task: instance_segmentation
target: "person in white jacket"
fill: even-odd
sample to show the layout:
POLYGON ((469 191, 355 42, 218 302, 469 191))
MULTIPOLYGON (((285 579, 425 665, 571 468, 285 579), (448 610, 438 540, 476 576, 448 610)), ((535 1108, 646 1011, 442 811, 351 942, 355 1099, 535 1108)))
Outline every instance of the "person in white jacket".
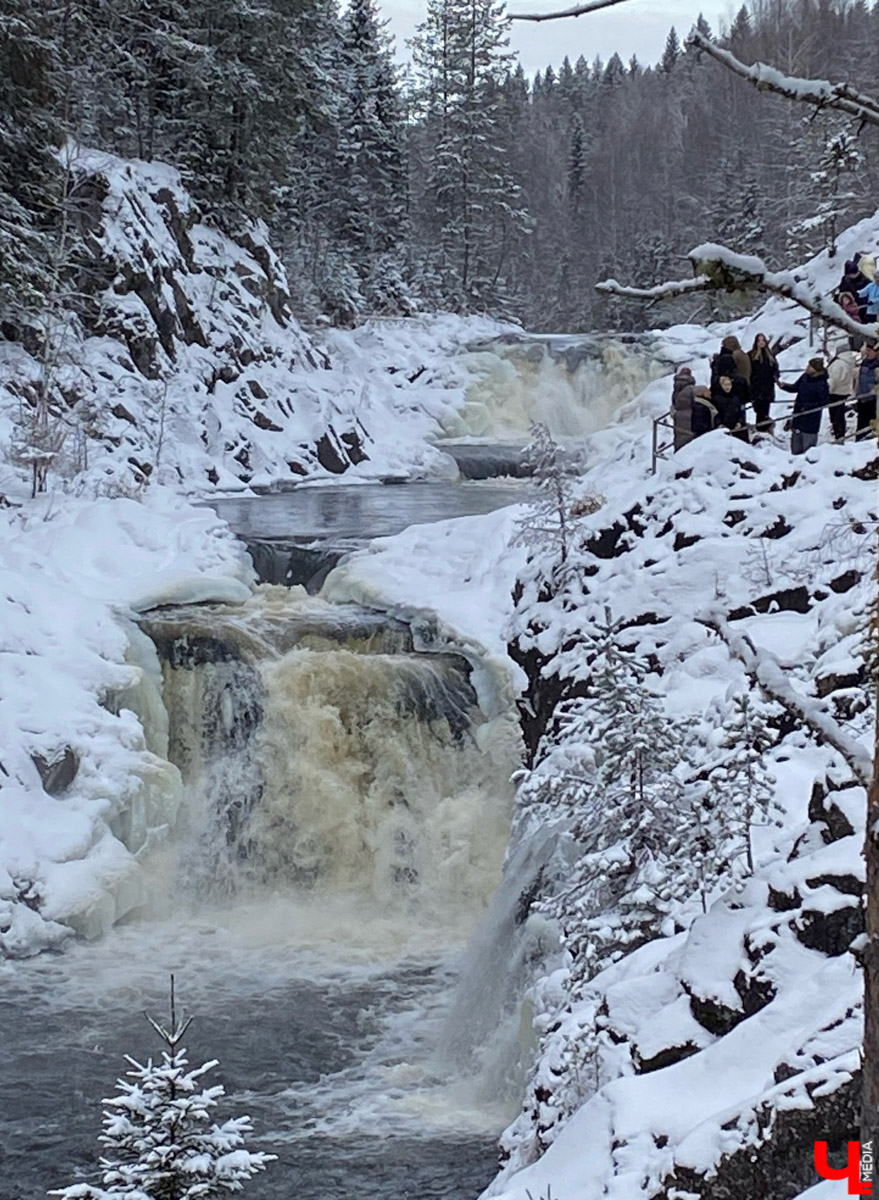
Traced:
POLYGON ((844 441, 846 428, 846 409, 844 403, 856 394, 859 361, 857 353, 849 347, 848 342, 841 342, 828 365, 828 377, 830 397, 830 406, 829 411, 833 436, 836 441, 844 441))

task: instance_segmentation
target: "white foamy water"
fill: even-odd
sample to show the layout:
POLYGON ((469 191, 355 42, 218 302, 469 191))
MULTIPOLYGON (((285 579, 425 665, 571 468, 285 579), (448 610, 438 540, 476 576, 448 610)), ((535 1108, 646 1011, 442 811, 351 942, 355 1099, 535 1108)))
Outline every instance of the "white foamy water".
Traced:
POLYGON ((572 338, 566 352, 564 342, 554 347, 551 338, 507 345, 499 343, 462 356, 462 361, 475 378, 467 390, 467 405, 447 428, 448 436, 505 439, 527 442, 532 421, 546 424, 555 439, 573 442, 608 426, 622 406, 635 397, 650 381, 668 372, 668 366, 655 361, 646 349, 584 338, 581 346, 572 338))

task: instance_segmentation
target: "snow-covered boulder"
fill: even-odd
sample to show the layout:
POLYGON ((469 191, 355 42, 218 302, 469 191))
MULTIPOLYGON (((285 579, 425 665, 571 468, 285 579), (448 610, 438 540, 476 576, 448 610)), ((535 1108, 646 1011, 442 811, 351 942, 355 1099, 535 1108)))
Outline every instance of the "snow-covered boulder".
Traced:
POLYGON ((0 510, 0 832, 0 956, 23 957, 60 943, 74 931, 90 937, 101 933, 147 897, 139 858, 168 836, 182 795, 179 771, 168 762, 168 721, 161 699, 161 675, 155 648, 132 620, 140 610, 171 601, 241 600, 249 596, 252 570, 240 546, 210 509, 194 508, 155 488, 143 504, 125 499, 78 500, 41 498, 22 510, 0 510), (68 763, 67 770, 52 777, 40 764, 68 763))

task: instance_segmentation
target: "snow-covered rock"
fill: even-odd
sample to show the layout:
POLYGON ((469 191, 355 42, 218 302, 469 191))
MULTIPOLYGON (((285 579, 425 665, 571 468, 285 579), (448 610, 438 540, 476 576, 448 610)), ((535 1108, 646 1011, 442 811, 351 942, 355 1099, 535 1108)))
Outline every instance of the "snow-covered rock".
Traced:
MULTIPOLYGON (((648 941, 572 992, 563 973, 536 986, 534 997, 542 1051, 520 1116, 501 1141, 508 1162, 488 1193, 515 1200, 551 1194, 573 1200, 636 1195, 716 1200, 731 1194, 789 1198, 815 1180, 811 1144, 857 1137, 861 978, 850 945, 862 926, 864 789, 841 754, 799 720, 787 722, 769 759, 784 827, 753 830, 756 872, 735 889, 715 894, 707 913, 686 904, 648 941)), ((744 664, 714 628, 719 613, 732 631, 749 637, 768 683, 780 676, 815 717, 834 717, 867 755, 872 744, 872 704, 862 638, 873 588, 877 503, 875 443, 824 444, 794 459, 778 438, 747 446, 720 432, 699 439, 649 474, 649 421, 655 384, 630 411, 629 420, 594 436, 605 450, 582 480, 584 490, 605 500, 600 510, 575 520, 575 548, 562 583, 545 555, 536 555, 521 574, 510 650, 530 680, 521 704, 523 728, 538 778, 569 770, 571 746, 552 729, 560 707, 590 676, 584 646, 608 606, 623 628, 621 639, 651 664, 651 681, 669 716, 694 726, 711 703, 748 685, 744 664)), ((520 838, 552 821, 569 830, 572 813, 524 808, 517 821, 520 838)))
POLYGON ((164 838, 174 820, 181 790, 179 773, 167 760, 167 719, 161 704, 159 667, 154 648, 132 621, 138 611, 170 601, 241 600, 249 595, 253 570, 237 542, 210 509, 191 507, 164 490, 153 490, 142 504, 126 499, 77 500, 44 497, 20 510, 0 511, 0 955, 25 956, 59 943, 74 930, 93 937, 145 899, 137 856, 164 838), (64 776, 45 788, 38 764, 65 758, 70 765, 64 776))
MULTIPOLYGON (((259 223, 231 238, 205 222, 173 167, 71 146, 65 151, 90 251, 80 282, 81 294, 70 310, 36 321, 31 329, 2 331, 0 343, 0 448, 7 449, 43 391, 51 395, 49 422, 64 438, 52 470, 88 491, 123 492, 155 479, 193 491, 289 484, 302 477, 341 474, 359 466, 363 475, 448 473, 451 460, 427 445, 465 402, 466 371, 449 372, 449 352, 511 328, 489 320, 446 317, 374 323, 355 334, 329 334, 330 353, 302 329, 292 312, 286 275, 259 223)), ((0 493, 18 491, 11 468, 0 471, 0 493)))

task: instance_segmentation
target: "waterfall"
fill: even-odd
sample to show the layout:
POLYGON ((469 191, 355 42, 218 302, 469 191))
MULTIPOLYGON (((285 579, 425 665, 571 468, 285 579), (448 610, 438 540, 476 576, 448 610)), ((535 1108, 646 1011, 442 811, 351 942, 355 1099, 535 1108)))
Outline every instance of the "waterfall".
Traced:
POLYGON ((395 920, 407 927, 450 931, 454 940, 473 925, 497 888, 509 833, 513 789, 508 780, 518 761, 512 719, 489 721, 479 708, 467 661, 454 653, 416 653, 407 626, 349 606, 331 605, 285 589, 263 588, 252 603, 236 609, 180 609, 153 615, 143 623, 163 658, 164 703, 169 716, 169 754, 186 781, 183 822, 177 836, 182 848, 181 873, 200 895, 289 895, 309 904, 348 911, 348 921, 395 920))
POLYGON ((504 870, 502 882, 469 944, 462 967, 461 979, 440 1040, 439 1056, 472 1079, 478 1095, 488 1100, 501 1096, 520 1097, 537 1049, 527 992, 536 977, 550 969, 554 959, 562 960, 557 929, 543 917, 529 910, 557 850, 557 834, 534 835, 518 844, 511 852, 504 870))
POLYGON ((481 437, 527 441, 531 422, 545 422, 553 436, 562 441, 580 439, 608 425, 621 407, 635 397, 648 383, 669 371, 648 345, 628 345, 598 337, 544 338, 526 335, 511 342, 494 342, 465 354, 460 361, 474 379, 467 389, 465 408, 448 425, 445 432, 451 437, 481 437))
POLYGON ((460 979, 441 1029, 431 1030, 433 1068, 423 1086, 452 1089, 466 1107, 510 1115, 502 1106, 520 1097, 535 1048, 526 989, 558 951, 557 932, 528 909, 556 850, 553 839, 523 841, 504 865, 514 797, 510 777, 520 761, 518 731, 513 713, 485 715, 472 684, 473 665, 455 651, 421 652, 407 625, 366 610, 307 597, 301 590, 262 587, 247 605, 168 609, 142 621, 161 658, 169 756, 181 771, 185 786, 172 871, 168 854, 160 857, 159 887, 180 906, 232 916, 250 941, 289 941, 324 952, 329 945, 373 961, 412 954, 416 962, 467 946, 460 961, 460 979))

